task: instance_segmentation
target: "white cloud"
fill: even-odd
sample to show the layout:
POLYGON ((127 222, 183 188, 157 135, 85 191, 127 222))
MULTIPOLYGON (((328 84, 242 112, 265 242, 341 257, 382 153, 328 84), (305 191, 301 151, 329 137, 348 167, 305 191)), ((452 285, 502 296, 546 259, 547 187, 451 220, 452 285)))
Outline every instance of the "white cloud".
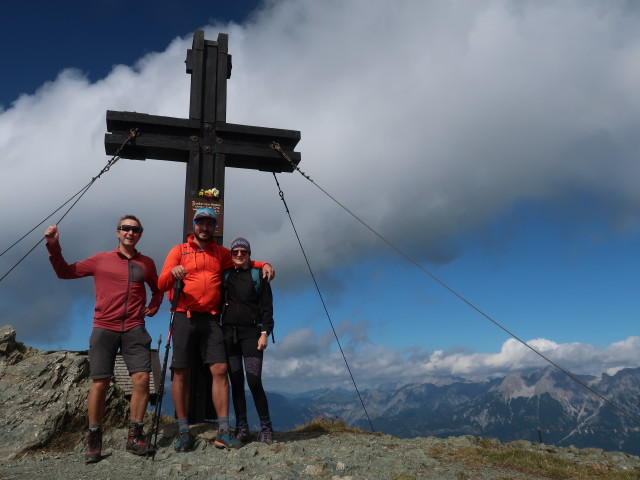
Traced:
MULTIPOLYGON (((469 351, 439 351, 427 352, 418 347, 411 347, 409 355, 402 351, 368 343, 345 349, 345 356, 359 389, 370 388, 385 384, 398 384, 427 381, 451 376, 475 380, 505 376, 510 373, 534 370, 551 366, 548 362, 514 339, 509 339, 504 342, 500 351, 495 353, 476 353, 469 351)), ((312 340, 313 334, 305 333, 305 342, 300 342, 299 332, 284 338, 280 345, 276 344, 265 352, 264 374, 265 382, 270 390, 295 391, 335 387, 354 388, 341 353, 335 349, 335 342, 331 347, 321 348, 312 340), (316 345, 303 353, 288 348, 291 343, 298 345, 316 345)), ((526 342, 532 347, 561 368, 575 374, 585 374, 598 375, 603 372, 612 374, 626 367, 637 367, 640 363, 640 337, 631 337, 601 349, 589 344, 573 343, 560 344, 547 339, 534 339, 526 342)))
MULTIPOLYGON (((456 2, 283 0, 270 2, 246 25, 218 25, 207 28, 206 38, 214 40, 220 30, 229 33, 234 66, 229 84, 228 115, 229 122, 302 130, 302 169, 367 222, 421 261, 446 262, 458 254, 452 238, 483 228, 519 202, 561 199, 566 203, 584 193, 601 201, 601 207, 578 214, 621 225, 638 224, 635 214, 640 200, 637 130, 640 126, 637 55, 640 45, 636 8, 614 3, 571 1, 558 4, 511 1, 456 2)), ((22 96, 0 115, 0 203, 3 207, 0 245, 8 245, 84 185, 104 166, 105 111, 109 109, 187 117, 190 79, 184 70, 184 58, 192 39, 176 39, 165 51, 149 54, 133 66, 116 66, 106 78, 92 84, 78 71, 66 70, 31 96, 22 96)), ((113 226, 122 213, 136 213, 146 226, 140 249, 161 264, 170 246, 180 241, 184 166, 166 162, 121 160, 92 188, 61 225, 61 241, 68 260, 77 260, 115 245, 113 226)), ((289 225, 270 174, 229 169, 227 174, 225 239, 247 236, 260 256, 277 266, 280 287, 296 287, 303 269, 289 225)), ((62 282, 53 277, 42 246, 0 285, 5 321, 14 325, 23 339, 63 338, 73 296, 91 299, 90 281, 62 282), (47 300, 35 309, 34 294, 47 300)), ((330 275, 332 267, 376 251, 381 243, 297 173, 279 177, 302 241, 322 275, 330 275)), ((500 369, 510 362, 526 367, 540 361, 508 341, 498 355, 435 352, 421 368, 425 372, 465 373, 500 369)), ((377 366, 382 376, 402 375, 402 354, 371 345, 359 350, 364 363, 377 366)), ((300 330, 289 342, 321 350, 328 345, 300 330)), ((286 371, 316 370, 305 355, 280 366, 286 371)), ((0 259, 3 273, 28 249, 21 246, 0 259)), ((341 370, 335 352, 321 366, 328 377, 341 370)))

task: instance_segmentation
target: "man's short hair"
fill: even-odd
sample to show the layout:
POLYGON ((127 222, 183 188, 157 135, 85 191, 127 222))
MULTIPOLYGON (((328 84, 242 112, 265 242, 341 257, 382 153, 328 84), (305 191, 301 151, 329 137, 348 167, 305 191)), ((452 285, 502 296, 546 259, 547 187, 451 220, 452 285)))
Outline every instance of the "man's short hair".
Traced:
POLYGON ((119 219, 117 226, 117 228, 121 226, 122 222, 125 220, 133 220, 137 222, 141 229, 141 234, 144 229, 140 221, 137 217, 133 215, 128 214, 123 216, 119 219))

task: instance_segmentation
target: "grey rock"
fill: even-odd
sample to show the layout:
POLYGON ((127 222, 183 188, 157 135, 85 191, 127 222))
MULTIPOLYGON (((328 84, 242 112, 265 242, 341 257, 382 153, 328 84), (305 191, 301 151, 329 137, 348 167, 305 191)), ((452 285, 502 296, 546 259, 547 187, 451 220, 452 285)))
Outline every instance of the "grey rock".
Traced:
POLYGON ((0 355, 8 355, 17 345, 15 340, 16 338, 16 333, 14 328, 10 326, 5 326, 0 329, 0 355))
MULTIPOLYGON (((0 328, 0 404, 4 410, 0 422, 0 460, 8 460, 25 453, 43 448, 74 445, 82 437, 86 428, 86 406, 90 382, 87 355, 80 352, 58 351, 54 352, 40 351, 17 342, 15 330, 9 326, 0 328)), ((105 425, 122 426, 125 420, 128 402, 116 388, 109 388, 105 425)))

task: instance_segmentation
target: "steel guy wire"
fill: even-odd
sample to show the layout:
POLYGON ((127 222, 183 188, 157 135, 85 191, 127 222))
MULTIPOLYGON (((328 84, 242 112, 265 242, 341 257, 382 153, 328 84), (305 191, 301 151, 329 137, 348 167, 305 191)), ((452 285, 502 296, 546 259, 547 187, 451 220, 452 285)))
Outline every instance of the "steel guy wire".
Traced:
POLYGON ((306 262, 310 273, 324 309, 340 351, 353 384, 367 419, 372 431, 375 431, 363 400, 356 383, 338 336, 332 321, 322 294, 303 246, 294 223, 282 190, 274 171, 273 175, 279 191, 279 195, 284 205, 285 210, 288 216, 306 262))
MULTIPOLYGON (((93 184, 98 179, 112 167, 120 158, 120 154, 125 145, 139 134, 138 128, 133 128, 127 138, 113 156, 96 176, 91 179, 91 181, 55 210, 0 254, 2 256, 26 237, 42 224, 75 198, 76 199, 55 224, 59 224, 84 195, 93 184)), ((41 237, 38 242, 7 271, 0 279, 0 283, 45 239, 41 237)))
POLYGON ((61 209, 68 203, 85 190, 90 184, 87 184, 80 190, 64 203, 26 233, 11 245, 2 252, 0 253, 0 257, 6 253, 12 248, 22 241, 24 239, 31 233, 61 209))
POLYGON ((308 175, 301 170, 282 149, 278 142, 273 142, 270 147, 279 152, 280 155, 291 164, 293 168, 365 227, 385 243, 408 261, 417 267, 439 284, 471 308, 491 322, 527 348, 596 396, 634 422, 640 424, 640 418, 624 409, 598 392, 564 368, 527 343, 491 317, 437 277, 437 276, 425 268, 402 250, 384 237, 365 222, 320 186, 308 175))

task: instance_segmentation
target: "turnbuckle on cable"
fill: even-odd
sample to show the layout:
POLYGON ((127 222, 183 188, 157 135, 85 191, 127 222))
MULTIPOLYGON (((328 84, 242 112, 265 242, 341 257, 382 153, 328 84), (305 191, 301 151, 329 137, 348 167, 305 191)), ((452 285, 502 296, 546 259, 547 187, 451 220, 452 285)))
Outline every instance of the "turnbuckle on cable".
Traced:
POLYGON ((310 176, 304 173, 291 159, 283 150, 281 146, 278 142, 274 141, 273 141, 270 146, 270 147, 278 152, 282 158, 289 162, 295 170, 296 170, 307 179, 311 180, 310 176))

